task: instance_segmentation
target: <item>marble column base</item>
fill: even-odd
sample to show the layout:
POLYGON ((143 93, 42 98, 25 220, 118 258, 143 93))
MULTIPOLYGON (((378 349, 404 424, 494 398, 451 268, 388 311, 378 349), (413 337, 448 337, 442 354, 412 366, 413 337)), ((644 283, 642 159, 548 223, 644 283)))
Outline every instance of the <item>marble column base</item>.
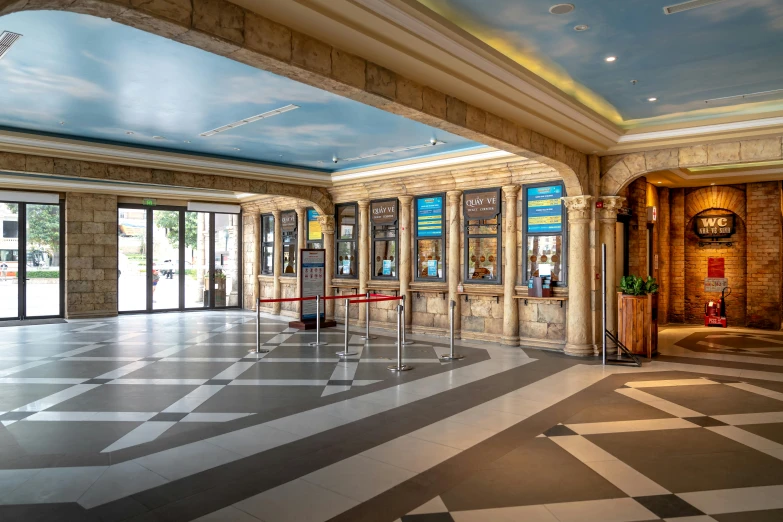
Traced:
POLYGON ((513 336, 509 337, 503 336, 501 339, 501 344, 509 346, 519 346, 520 342, 520 338, 517 336, 513 336))
POLYGON ((568 355, 574 356, 585 357, 591 357, 595 356, 595 346, 591 344, 571 344, 567 343, 564 348, 564 353, 568 355))

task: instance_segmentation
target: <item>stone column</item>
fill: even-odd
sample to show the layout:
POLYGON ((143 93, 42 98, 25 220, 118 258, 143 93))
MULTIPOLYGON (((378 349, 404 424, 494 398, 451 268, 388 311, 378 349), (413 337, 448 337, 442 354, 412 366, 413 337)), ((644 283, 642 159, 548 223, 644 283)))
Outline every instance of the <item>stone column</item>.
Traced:
POLYGON ((447 198, 448 232, 448 247, 447 254, 448 276, 448 285, 449 301, 454 300, 456 304, 454 315, 454 324, 455 338, 460 337, 461 319, 460 309, 461 305, 458 293, 458 286, 461 280, 460 263, 461 256, 460 247, 460 239, 462 232, 460 224, 461 222, 461 201, 462 191, 447 191, 447 198))
MULTIPOLYGON (((333 295, 332 280, 334 276, 335 268, 335 218, 332 216, 319 215, 318 219, 320 224, 323 235, 323 244, 325 251, 325 294, 329 296, 333 295)), ((334 316, 334 300, 327 300, 325 303, 325 315, 327 320, 333 320, 334 316)))
MULTIPOLYGON (((369 281, 371 248, 370 250, 370 233, 369 200, 358 200, 359 213, 358 242, 358 255, 359 257, 358 270, 359 294, 363 294, 367 292, 367 286, 369 281)), ((361 305, 359 309, 358 319, 360 324, 364 324, 365 320, 365 306, 361 305)))
POLYGON ((584 356, 594 356, 594 347, 591 336, 591 288, 592 282, 589 264, 590 260, 589 252, 590 246, 590 227, 593 196, 575 196, 562 198, 568 212, 568 251, 568 290, 567 329, 565 351, 567 355, 584 356))
POLYGON ((399 196, 400 209, 399 224, 399 246, 398 253, 399 265, 398 270, 400 289, 400 295, 405 297, 405 308, 404 310, 406 328, 409 332, 412 324, 412 305, 410 287, 412 274, 411 263, 412 236, 411 223, 411 204, 413 200, 412 196, 404 195, 406 196, 399 196))
MULTIPOLYGON (((301 295, 301 279, 299 276, 299 270, 301 270, 299 255, 299 251, 306 248, 306 235, 305 227, 307 210, 305 206, 297 206, 295 210, 297 214, 297 253, 296 251, 297 260, 296 264, 297 268, 296 281, 297 281, 296 294, 295 294, 297 298, 301 295)), ((301 305, 301 301, 300 303, 296 303, 298 309, 301 305)))
POLYGON ((515 346, 519 345, 519 310, 517 302, 514 298, 518 270, 517 239, 517 198, 520 186, 516 185, 502 187, 504 195, 505 209, 503 220, 504 235, 503 237, 505 265, 503 269, 504 286, 503 333, 501 340, 502 344, 515 346))
MULTIPOLYGON (((282 239, 281 210, 273 210, 272 212, 274 219, 274 246, 273 269, 274 278, 273 295, 273 299, 281 299, 281 283, 280 279, 282 271, 282 239)), ((272 314, 279 315, 281 311, 281 303, 277 302, 273 304, 272 314)))
MULTIPOLYGON (((597 262, 600 271, 601 261, 601 244, 606 244, 606 278, 603 282, 607 298, 606 309, 606 326, 608 331, 617 334, 617 302, 615 278, 616 262, 616 225, 618 212, 625 202, 625 197, 605 196, 598 199, 603 208, 596 208, 597 217, 599 222, 600 239, 597 262)), ((600 306, 602 311, 603 304, 599 298, 596 298, 596 306, 600 306)), ((603 332, 599 332, 598 343, 602 343, 603 332)))
POLYGON ((254 247, 252 251, 254 256, 253 261, 253 295, 254 303, 253 310, 256 310, 258 306, 258 300, 260 297, 260 282, 259 277, 260 273, 261 237, 261 218, 259 214, 253 216, 254 230, 254 247))

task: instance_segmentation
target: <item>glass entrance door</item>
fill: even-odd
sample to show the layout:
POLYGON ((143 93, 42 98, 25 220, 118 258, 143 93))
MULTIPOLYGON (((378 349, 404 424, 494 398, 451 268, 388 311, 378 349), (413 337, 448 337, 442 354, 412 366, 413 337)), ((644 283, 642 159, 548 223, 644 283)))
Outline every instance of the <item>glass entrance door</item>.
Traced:
POLYGON ((63 258, 63 214, 61 204, 43 204, 0 202, 0 284, 0 319, 18 319, 61 317, 64 309, 63 258))
POLYGON ((127 205, 118 207, 118 245, 119 269, 118 300, 120 312, 142 312, 213 308, 236 307, 240 305, 239 255, 240 216, 236 214, 218 214, 210 212, 190 212, 182 208, 170 207, 147 208, 127 205))

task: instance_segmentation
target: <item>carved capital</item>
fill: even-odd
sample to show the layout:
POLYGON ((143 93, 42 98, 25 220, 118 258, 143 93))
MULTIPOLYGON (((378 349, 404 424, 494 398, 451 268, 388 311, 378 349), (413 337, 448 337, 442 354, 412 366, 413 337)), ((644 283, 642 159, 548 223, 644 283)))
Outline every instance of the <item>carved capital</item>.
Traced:
POLYGON ((370 201, 366 199, 362 199, 364 200, 358 200, 357 203, 360 210, 361 211, 367 211, 369 207, 370 203, 370 201))
POLYGON ((618 211, 622 208, 626 201, 626 198, 617 196, 603 196, 596 199, 603 204, 603 208, 597 208, 596 211, 598 219, 602 221, 615 222, 617 218, 618 211))
POLYGON ((277 209, 275 209, 271 211, 271 212, 274 217, 276 223, 278 222, 281 216, 281 210, 277 209))
POLYGON ((335 232, 335 218, 332 216, 322 215, 317 218, 321 226, 322 233, 325 235, 333 235, 335 232))
POLYGON ((449 206, 458 206, 462 195, 462 191, 447 191, 447 201, 449 206))
POLYGON ((512 185, 508 186, 503 186, 502 188, 506 201, 516 201, 519 191, 521 187, 518 185, 512 185))
POLYGON ((591 219, 592 203, 594 199, 592 196, 583 196, 562 197, 562 200, 567 209, 569 222, 574 223, 580 223, 587 222, 591 219))
POLYGON ((413 199, 413 196, 407 195, 402 195, 397 197, 402 206, 410 205, 413 199))

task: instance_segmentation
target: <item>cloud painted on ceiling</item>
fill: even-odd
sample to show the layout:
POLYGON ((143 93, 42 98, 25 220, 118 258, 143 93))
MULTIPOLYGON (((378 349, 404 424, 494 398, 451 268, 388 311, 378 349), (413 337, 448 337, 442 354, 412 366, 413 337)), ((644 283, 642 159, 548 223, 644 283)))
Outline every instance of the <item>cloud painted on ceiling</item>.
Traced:
POLYGON ((665 15, 662 8, 679 0, 592 0, 588 3, 571 0, 577 8, 567 15, 552 15, 547 11, 557 1, 508 0, 418 0, 423 4, 611 121, 627 127, 701 120, 718 116, 756 114, 783 109, 783 97, 748 99, 750 103, 738 104, 735 100, 716 107, 705 104, 705 100, 783 88, 783 0, 730 0, 672 15, 665 15), (574 25, 587 24, 590 30, 576 33, 574 25), (610 63, 604 61, 605 56, 617 56, 617 61, 610 63), (659 100, 654 103, 647 101, 651 96, 659 100))
POLYGON ((28 11, 0 17, 0 29, 24 35, 0 62, 0 127, 174 151, 332 171, 476 148, 478 144, 450 133, 179 43, 107 20, 80 14, 50 11, 28 11), (199 137, 200 133, 290 104, 296 104, 302 108, 208 137, 199 137), (352 158, 429 143, 432 137, 446 144, 334 164, 331 158, 352 158))

